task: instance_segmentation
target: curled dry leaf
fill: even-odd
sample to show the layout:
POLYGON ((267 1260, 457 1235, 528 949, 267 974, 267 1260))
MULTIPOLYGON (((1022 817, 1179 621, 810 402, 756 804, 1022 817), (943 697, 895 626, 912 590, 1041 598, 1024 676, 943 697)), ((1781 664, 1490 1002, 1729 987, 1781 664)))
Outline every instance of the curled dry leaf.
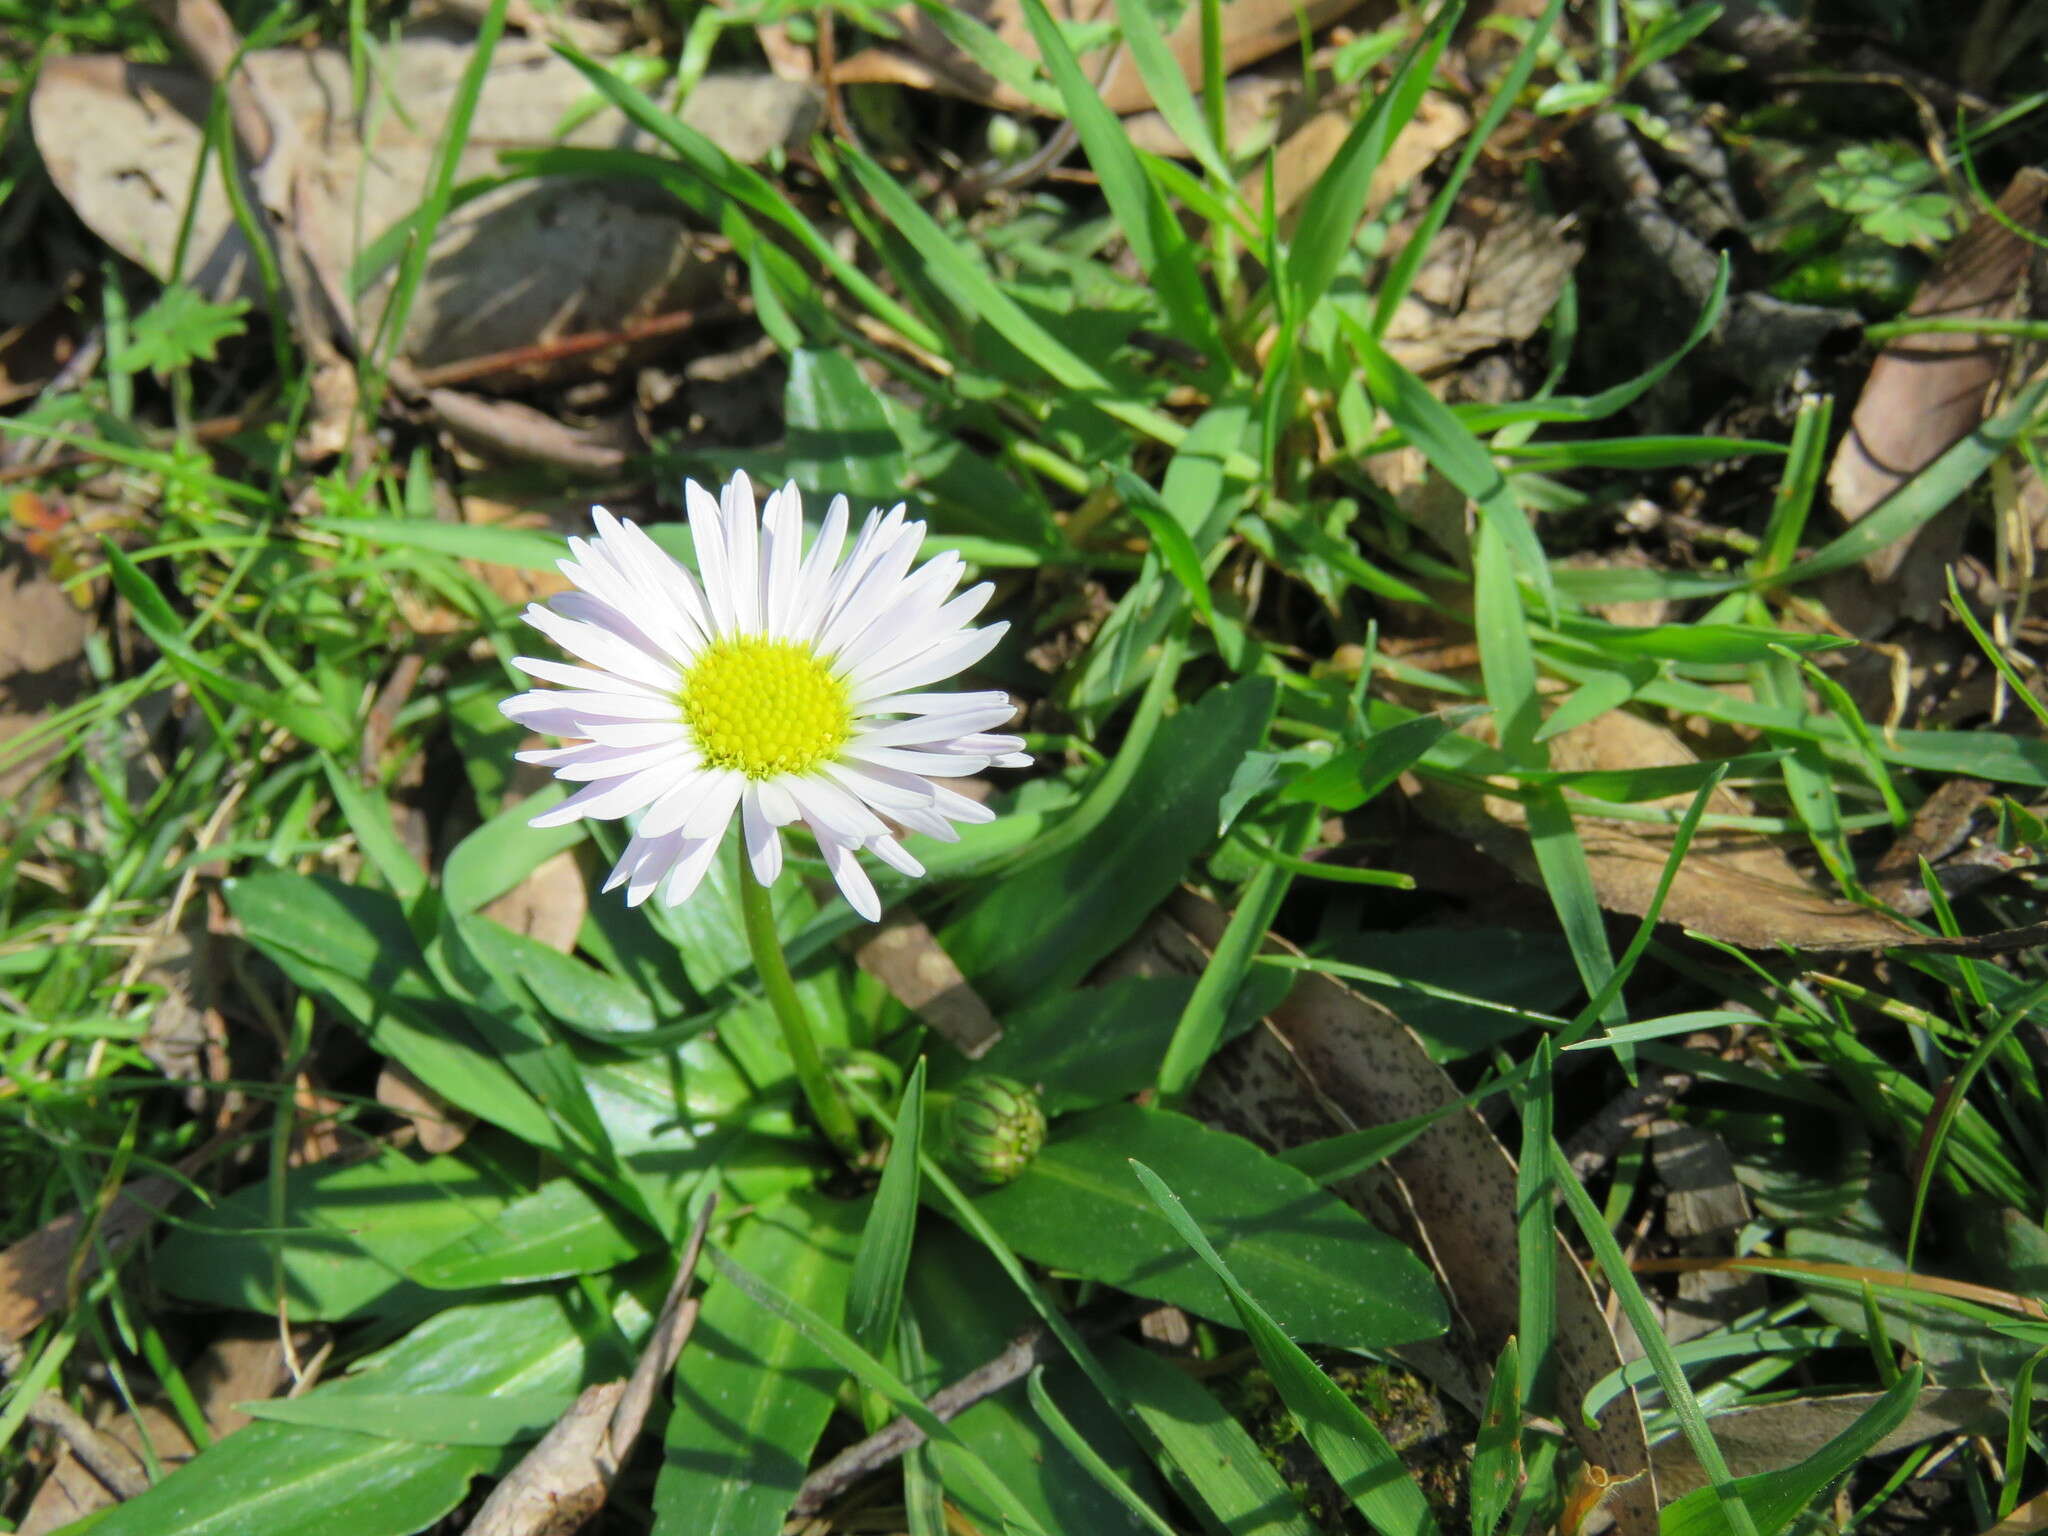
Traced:
MULTIPOLYGON (((513 181, 450 210, 438 229, 426 274, 408 319, 403 350, 415 363, 430 364, 501 351, 580 332, 608 331, 659 309, 681 308, 713 291, 717 279, 706 245, 688 230, 674 201, 644 184, 550 177, 513 181)), ((418 34, 382 52, 362 115, 354 114, 349 57, 340 50, 264 50, 247 55, 246 69, 292 127, 284 149, 297 163, 264 172, 293 179, 299 238, 329 291, 347 303, 355 264, 418 209, 473 43, 466 38, 418 34)), ((192 74, 105 56, 52 59, 39 75, 29 114, 36 142, 57 187, 85 222, 119 252, 168 282, 201 145, 209 90, 192 74)), ((457 182, 502 175, 501 152, 567 144, 606 148, 653 148, 607 108, 558 138, 559 124, 596 99, 582 74, 539 41, 505 40, 497 46, 456 174, 457 182)), ((708 76, 682 105, 681 118, 743 161, 803 140, 817 116, 815 91, 771 76, 708 76)), ((211 160, 198 194, 183 278, 213 297, 262 298, 256 273, 211 160)), ((393 287, 401 242, 393 240, 355 300, 354 331, 370 336, 393 287)))
MULTIPOLYGON (((1386 205, 1394 195, 1416 181, 1441 152, 1462 138, 1471 125, 1470 115, 1456 102, 1437 91, 1425 92, 1412 119, 1395 138, 1370 178, 1364 213, 1368 219, 1386 205)), ((1283 229, 1289 229, 1302 204, 1332 162, 1358 119, 1359 103, 1350 100, 1319 111, 1283 140, 1272 157, 1274 201, 1283 229)), ((1241 179, 1239 190, 1254 208, 1263 208, 1266 176, 1262 167, 1241 179)))
MULTIPOLYGON (((1198 1084, 1191 1104, 1204 1118, 1268 1146, 1296 1146, 1356 1128, 1393 1122, 1454 1107, 1460 1093, 1394 1013, 1321 975, 1305 972, 1268 1019, 1218 1052, 1198 1084)), ((1452 1330, 1443 1341, 1398 1353, 1477 1413, 1500 1348, 1517 1327, 1516 1175, 1509 1155, 1470 1109, 1450 1108, 1426 1132, 1377 1170, 1330 1186, 1389 1231, 1403 1236, 1431 1262, 1452 1301, 1452 1330)), ((1561 1241, 1557 1250, 1560 1393, 1574 1403, 1623 1359, 1582 1268, 1561 1241)), ((1227 913, 1192 892, 1181 891, 1103 971, 1108 974, 1201 969, 1227 923, 1227 913)), ((1569 1415, 1569 1430, 1587 1461, 1625 1476, 1648 1467, 1648 1453, 1633 1397, 1623 1394, 1592 1427, 1569 1415)), ((1616 1487, 1610 1506, 1623 1536, 1648 1536, 1656 1530, 1655 1495, 1647 1477, 1616 1487)), ((1268 952, 1298 954, 1282 940, 1267 939, 1268 952)))
MULTIPOLYGON (((1960 332, 1904 335, 1887 344, 1875 361, 1829 471, 1828 484, 1835 510, 1852 524, 1879 507, 1906 482, 1978 426, 1995 407, 1994 394, 2014 360, 2012 340, 1960 332)), ((2029 166, 2016 174, 1997 204, 2000 218, 1984 212, 1953 242, 1920 285, 1906 318, 1955 320, 2019 318, 2040 297, 2040 251, 2018 229, 2040 231, 2048 210, 2048 175, 2029 166)), ((1944 572, 1960 551, 1967 513, 1953 507, 1908 538, 1879 550, 1864 561, 1864 569, 1877 583, 1901 582, 1900 605, 1911 616, 1932 612, 1944 595, 1944 572)))
POLYGON ((414 1130, 419 1147, 432 1156, 452 1151, 464 1142, 475 1117, 448 1104, 399 1063, 387 1060, 380 1068, 376 1086, 377 1102, 406 1119, 414 1130))
MULTIPOLYGON (((1913 940, 1912 932, 1885 915, 1824 892, 1805 877, 1770 838, 1758 833, 1702 829, 1692 841, 1662 910, 1662 920, 1747 949, 1773 949, 1782 943, 1822 949, 1877 949, 1913 940)), ((1602 819, 1582 802, 1573 802, 1574 818, 1599 899, 1607 909, 1639 917, 1648 911, 1671 851, 1671 829, 1645 822, 1602 819)), ((1464 837, 1529 882, 1540 883, 1519 802, 1410 775, 1410 800, 1429 821, 1464 837)), ((1689 748, 1672 730, 1617 709, 1556 737, 1550 743, 1552 766, 1558 770, 1633 769, 1698 761, 1689 748)), ((1712 812, 1747 816, 1754 810, 1743 798, 1723 786, 1708 805, 1712 812)), ((1680 813, 1692 798, 1683 794, 1653 803, 1680 813)), ((1466 729, 1483 736, 1488 723, 1480 720, 1466 729)))
MULTIPOLYGON (((920 6, 905 3, 890 14, 901 30, 900 44, 868 48, 839 61, 834 77, 841 83, 889 83, 960 96, 1005 111, 1034 111, 1033 104, 994 80, 957 49, 920 6)), ((1284 50, 1298 48, 1304 30, 1312 31, 1347 16, 1362 26, 1376 26, 1394 14, 1394 7, 1376 0, 1235 0, 1220 8, 1224 71, 1228 75, 1284 50)), ((1083 61, 1091 76, 1104 79, 1100 94, 1112 110, 1125 115, 1154 106, 1128 51, 1120 47, 1113 62, 1083 61)), ((1019 0, 971 0, 960 8, 991 29, 1016 52, 1034 60, 1039 54, 1019 0)), ((1201 75, 1200 6, 1189 5, 1166 42, 1190 84, 1199 90, 1201 75)), ((1048 8, 1057 19, 1083 22, 1114 18, 1113 0, 1050 0, 1048 8)))

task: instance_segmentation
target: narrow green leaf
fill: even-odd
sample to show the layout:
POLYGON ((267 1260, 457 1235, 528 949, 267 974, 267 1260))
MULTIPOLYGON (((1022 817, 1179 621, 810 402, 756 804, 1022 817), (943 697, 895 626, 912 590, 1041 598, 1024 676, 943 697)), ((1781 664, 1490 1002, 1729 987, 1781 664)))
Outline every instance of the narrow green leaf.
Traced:
POLYGON ((1059 1443, 1095 1480, 1156 1536, 1178 1536, 1175 1531, 1095 1450, 1055 1403, 1043 1385, 1044 1367, 1037 1367, 1027 1378, 1027 1390, 1033 1410, 1059 1443))
POLYGON ((1168 1222, 1226 1289, 1240 1321, 1298 1427, 1359 1513, 1383 1536, 1432 1536, 1439 1530, 1425 1498, 1378 1427, 1311 1360, 1237 1280, 1175 1194, 1149 1167, 1133 1159, 1130 1165, 1168 1222))
POLYGON ((410 902, 428 886, 427 872, 399 836, 391 815, 390 803, 382 795, 364 787, 331 755, 323 755, 322 766, 331 790, 361 850, 399 900, 410 902))
POLYGON ((556 1392, 491 1395, 428 1391, 414 1394, 363 1394, 341 1399, 316 1394, 303 1398, 264 1399, 236 1405, 250 1416, 270 1422, 364 1434, 422 1445, 501 1447, 531 1442, 547 1431, 575 1401, 573 1394, 556 1392))
POLYGON ((847 1300, 847 1328, 853 1339, 874 1354, 883 1353, 893 1337, 915 1234, 920 1190, 918 1167, 923 1128, 926 1062, 920 1057, 905 1090, 896 1117, 891 1148, 865 1224, 853 1268, 847 1300))
MULTIPOLYGON (((1917 1363, 1851 1425, 1808 1458, 1787 1469, 1740 1478, 1731 1485, 1737 1505, 1746 1511, 1742 1524, 1751 1524, 1759 1536, 1775 1536, 1792 1524, 1799 1514, 1862 1461, 1880 1441, 1903 1423, 1920 1395, 1925 1374, 1917 1363)), ((1660 1536, 1732 1536, 1740 1529, 1714 1488, 1704 1488, 1684 1496, 1660 1512, 1660 1536)))
POLYGON ((1205 1507, 1226 1536, 1316 1536, 1319 1530, 1265 1453, 1240 1422, 1188 1373, 1140 1346, 1112 1339, 1105 1351, 1106 1361, 1129 1390, 1132 1403, 1198 1504, 1205 1507))
POLYGON ((1471 1536, 1491 1536, 1515 1502, 1522 1477, 1521 1429, 1522 1410, 1517 1339, 1510 1335, 1496 1363, 1469 1470, 1471 1536))

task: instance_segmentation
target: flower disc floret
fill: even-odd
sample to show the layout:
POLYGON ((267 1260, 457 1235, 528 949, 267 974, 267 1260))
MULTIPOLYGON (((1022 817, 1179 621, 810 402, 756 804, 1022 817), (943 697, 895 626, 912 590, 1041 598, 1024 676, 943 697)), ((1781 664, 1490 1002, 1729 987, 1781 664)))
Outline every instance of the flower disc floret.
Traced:
POLYGON ((685 681, 679 701, 703 759, 712 766, 736 771, 753 780, 808 772, 837 756, 851 735, 853 719, 847 687, 806 643, 742 636, 721 641, 698 656, 685 681))

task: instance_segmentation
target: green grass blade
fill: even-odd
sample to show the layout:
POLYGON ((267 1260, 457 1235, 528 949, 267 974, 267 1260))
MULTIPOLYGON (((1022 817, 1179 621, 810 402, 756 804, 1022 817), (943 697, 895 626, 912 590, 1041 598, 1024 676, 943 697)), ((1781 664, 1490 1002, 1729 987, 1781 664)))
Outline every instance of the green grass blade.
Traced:
POLYGON ((1298 1427, 1357 1510, 1381 1536, 1435 1536, 1438 1528, 1424 1496, 1382 1433, 1240 1285, 1175 1194, 1151 1169, 1134 1160, 1131 1167, 1173 1228, 1225 1286, 1247 1334, 1298 1427))
POLYGON ((1214 138, 1183 72, 1173 56, 1152 8, 1141 0, 1116 0, 1116 11, 1123 40, 1155 106, 1181 142, 1212 179, 1217 189, 1235 198, 1234 179, 1225 160, 1225 146, 1214 138))
MULTIPOLYGON (((1304 202, 1280 277, 1289 291, 1288 311, 1304 315, 1326 295, 1363 214, 1372 175, 1390 146, 1415 113, 1463 8, 1462 0, 1446 0, 1387 88, 1377 96, 1357 122, 1304 202)), ((1268 219, 1272 217, 1270 197, 1265 205, 1268 219)))
POLYGON ((1203 287, 1195 247, 1164 200, 1118 116, 1110 110, 1086 75, 1041 0, 1023 0, 1023 13, 1112 212, 1139 266, 1150 278, 1175 327, 1176 335, 1214 360, 1222 353, 1211 306, 1203 287))
POLYGON ((1176 1536, 1176 1532, 1094 1449, 1061 1410, 1043 1384, 1044 1367, 1037 1367, 1027 1377, 1027 1391, 1033 1410, 1054 1437, 1094 1480, 1128 1509, 1143 1526, 1161 1536, 1176 1536))
POLYGON ((1169 1104, 1190 1090, 1221 1038, 1229 1011, 1293 877, 1276 862, 1265 862, 1246 880, 1223 936, 1190 997, 1160 1065, 1158 1081, 1159 1094, 1169 1104))
POLYGON ((1469 1482, 1472 1536, 1490 1536, 1505 1517, 1516 1496, 1522 1477, 1521 1429, 1522 1407, 1517 1339, 1511 1336, 1505 1343, 1496 1364, 1469 1471, 1469 1482))
POLYGON ((1712 1485, 1710 1490, 1731 1536, 1760 1536, 1757 1526, 1734 1483, 1726 1462, 1706 1422, 1706 1418, 1654 1310, 1639 1285, 1616 1238, 1572 1170, 1561 1148, 1553 1139, 1548 1149, 1552 1183, 1561 1193, 1605 1277, 1638 1336, 1689 1445, 1712 1485))
POLYGON ((883 1353, 894 1334, 915 1233, 919 1196, 919 1156, 923 1132, 926 1062, 920 1057, 904 1092, 896 1119, 893 1142, 862 1234, 849 1283, 847 1302, 848 1332, 871 1353, 883 1353))
POLYGON ((1548 39, 1563 9, 1564 0, 1550 0, 1542 15, 1535 21, 1508 71, 1500 78, 1483 119, 1467 132, 1461 155, 1397 258, 1390 264, 1376 299, 1371 329, 1375 337, 1384 335, 1397 307, 1408 294, 1435 237, 1449 215, 1478 156, 1520 96, 1535 67, 1541 45, 1548 39))

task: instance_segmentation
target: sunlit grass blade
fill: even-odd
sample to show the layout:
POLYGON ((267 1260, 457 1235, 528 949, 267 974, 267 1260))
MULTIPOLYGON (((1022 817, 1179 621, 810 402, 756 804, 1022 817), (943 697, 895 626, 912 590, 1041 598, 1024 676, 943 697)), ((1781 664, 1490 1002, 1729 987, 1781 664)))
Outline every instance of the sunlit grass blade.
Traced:
POLYGON ((1557 1231, 1548 1154, 1554 1119, 1554 1044, 1548 1039, 1538 1041, 1514 1098, 1522 1124, 1516 1183, 1517 1315, 1519 1400, 1522 1413, 1547 1415, 1560 1411, 1556 1346, 1558 1326, 1557 1231))
POLYGON ((2042 372, 2021 389, 2006 408, 1949 448, 1878 506, 1813 555, 1770 576, 1757 578, 1757 586, 1772 586, 1804 581, 1856 564, 1874 552, 1908 536, 1963 495, 1996 458, 2030 430, 2048 397, 2048 372, 2042 372))
POLYGON ((1164 199, 1123 126, 1088 79, 1041 0, 1022 0, 1023 12, 1108 203, 1133 257, 1151 280, 1180 337, 1212 359, 1220 358, 1222 347, 1214 327, 1213 308, 1204 289, 1197 259, 1199 248, 1191 242, 1164 199))
POLYGON ((927 1063, 920 1058, 906 1087, 897 1114, 892 1145, 865 1224, 850 1277, 847 1300, 847 1328, 853 1339, 874 1354, 883 1352, 894 1335, 915 1234, 919 1197, 919 1161, 924 1124, 924 1089, 927 1063))
POLYGON ((789 202, 775 185, 750 168, 735 161, 709 139, 688 126, 607 67, 566 43, 556 42, 557 50, 581 71, 599 91, 637 125, 667 146, 709 184, 792 236, 863 307, 910 342, 928 352, 945 353, 947 345, 932 330, 889 297, 789 202))
POLYGON ((1141 0, 1116 0, 1116 14, 1125 43, 1158 112, 1223 194, 1235 198, 1234 181, 1226 161, 1227 148, 1212 136, 1210 127, 1160 29, 1154 11, 1141 0))
POLYGON ((1352 1402, 1242 1287, 1172 1190, 1148 1166, 1132 1161, 1137 1176, 1174 1229, 1223 1284, 1245 1330, 1294 1421, 1356 1509, 1381 1536, 1435 1536, 1438 1528, 1426 1499, 1379 1428, 1352 1402))
POLYGON ((1160 1065, 1158 1092, 1169 1102, 1188 1092, 1221 1039, 1229 1010, 1292 880, 1292 874, 1274 860, 1263 863, 1245 883, 1221 941, 1199 977, 1160 1065))
POLYGON ((1564 0, 1550 0, 1543 13, 1534 22, 1508 70, 1497 81, 1486 114, 1468 132, 1457 162, 1379 284, 1371 327, 1374 336, 1383 336, 1398 306, 1408 294, 1437 233, 1449 215, 1476 160, 1510 110, 1516 104, 1535 67, 1539 52, 1563 11, 1564 0))
POLYGON ((1712 1485, 1708 1491, 1731 1536, 1760 1536, 1756 1523, 1735 1485, 1726 1461, 1709 1428, 1705 1416, 1657 1316, 1644 1293, 1614 1235, 1571 1168, 1561 1148, 1553 1139, 1548 1149, 1552 1186, 1561 1192, 1597 1263, 1643 1346, 1687 1442, 1712 1485))
POLYGON ((1174 1473, 1178 1473, 1227 1536, 1316 1536, 1318 1529, 1259 1445, 1241 1423, 1196 1380, 1174 1364, 1138 1346, 1114 1341, 1106 1352, 1107 1361, 1129 1389, 1135 1410, 1156 1435, 1174 1473))
MULTIPOLYGON (((1328 291, 1364 211, 1372 174, 1419 106, 1463 7, 1459 0, 1446 0, 1387 86, 1360 117, 1305 200, 1277 280, 1284 283, 1291 297, 1283 310, 1305 315, 1328 291)), ((1273 218, 1270 191, 1264 205, 1267 219, 1273 218)))
POLYGON ((1356 319, 1341 310, 1338 315, 1357 355, 1361 370, 1376 402, 1401 432, 1453 485, 1475 503, 1484 524, 1496 531, 1518 568, 1547 605, 1555 606, 1548 561, 1528 516, 1491 454, 1417 376, 1394 359, 1356 319))
POLYGON ((358 847, 401 901, 410 902, 426 888, 428 876, 418 859, 399 837, 391 815, 390 803, 380 794, 359 784, 331 755, 324 755, 321 762, 331 791, 356 838, 358 847))

